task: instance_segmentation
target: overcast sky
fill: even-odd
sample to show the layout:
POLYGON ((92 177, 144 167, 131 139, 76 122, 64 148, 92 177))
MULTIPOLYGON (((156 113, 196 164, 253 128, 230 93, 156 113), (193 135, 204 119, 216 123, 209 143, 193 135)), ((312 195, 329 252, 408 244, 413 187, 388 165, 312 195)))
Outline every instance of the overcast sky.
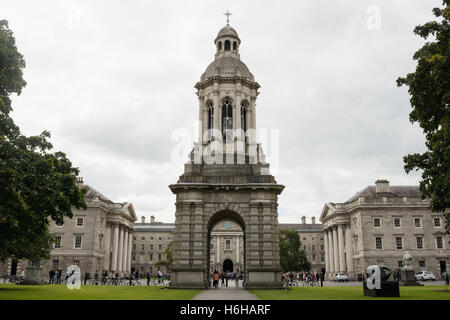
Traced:
MULTIPOLYGON (((240 56, 261 86, 257 104, 257 128, 278 129, 280 141, 278 160, 272 171, 278 182, 287 187, 279 198, 279 222, 299 222, 302 215, 319 217, 325 202, 344 202, 358 191, 380 179, 389 179, 392 185, 418 185, 420 174, 405 174, 402 159, 405 154, 424 151, 424 137, 419 127, 409 122, 410 105, 407 88, 396 88, 395 80, 416 68, 411 56, 424 42, 412 33, 415 26, 433 19, 432 8, 441 5, 441 1, 432 0, 340 1, 295 0, 291 1, 100 1, 56 1, 1 0, 0 19, 7 19, 27 64, 24 74, 27 85, 21 96, 13 98, 13 118, 26 135, 35 135, 45 130, 51 131, 55 151, 62 150, 80 170, 85 182, 115 201, 131 201, 139 217, 154 215, 158 221, 174 222, 175 198, 167 186, 177 181, 188 155, 174 162, 171 151, 180 143, 170 137, 178 130, 194 131, 198 113, 198 100, 193 87, 214 57, 215 49, 213 42, 218 32, 227 23, 223 13, 228 9, 232 12, 231 23, 241 38, 240 56)), ((262 146, 270 156, 270 147, 262 146)))

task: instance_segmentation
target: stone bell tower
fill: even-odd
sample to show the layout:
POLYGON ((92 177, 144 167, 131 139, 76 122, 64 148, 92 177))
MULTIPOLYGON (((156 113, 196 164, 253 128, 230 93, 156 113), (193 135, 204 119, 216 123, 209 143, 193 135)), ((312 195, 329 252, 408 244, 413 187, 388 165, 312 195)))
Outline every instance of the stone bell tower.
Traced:
POLYGON ((173 249, 172 279, 171 288, 209 288, 210 239, 212 228, 223 219, 233 220, 239 224, 244 234, 244 288, 281 288, 281 274, 279 258, 278 205, 278 196, 284 189, 269 172, 269 166, 262 151, 261 145, 256 142, 256 101, 260 87, 247 67, 240 59, 240 49, 241 41, 235 29, 230 26, 228 19, 230 15, 227 11, 227 25, 220 30, 214 41, 216 51, 214 61, 210 63, 195 86, 199 100, 199 136, 182 173, 177 183, 169 186, 171 190, 176 196, 176 215, 173 249))

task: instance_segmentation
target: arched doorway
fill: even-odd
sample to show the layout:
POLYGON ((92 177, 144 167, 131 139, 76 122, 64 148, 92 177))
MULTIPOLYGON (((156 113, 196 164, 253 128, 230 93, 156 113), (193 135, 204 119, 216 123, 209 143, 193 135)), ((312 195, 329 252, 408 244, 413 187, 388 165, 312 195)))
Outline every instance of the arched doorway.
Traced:
MULTIPOLYGON (((216 213, 212 215, 208 222, 207 227, 208 232, 207 237, 207 265, 205 279, 208 287, 211 287, 212 275, 215 271, 219 272, 232 273, 236 272, 240 280, 237 285, 242 288, 245 284, 245 262, 246 256, 245 252, 246 248, 245 233, 245 223, 242 217, 237 213, 233 211, 225 210, 216 213)), ((237 284, 233 282, 233 287, 237 284)))
POLYGON ((233 261, 229 259, 225 259, 227 260, 224 260, 223 264, 223 268, 222 268, 224 273, 229 273, 234 271, 233 266, 233 261))

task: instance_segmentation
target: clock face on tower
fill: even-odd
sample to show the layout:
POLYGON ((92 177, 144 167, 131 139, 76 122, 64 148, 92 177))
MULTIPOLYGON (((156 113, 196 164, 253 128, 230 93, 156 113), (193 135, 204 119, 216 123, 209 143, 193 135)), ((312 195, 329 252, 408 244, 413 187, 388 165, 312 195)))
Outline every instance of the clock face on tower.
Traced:
POLYGON ((231 227, 231 223, 230 222, 226 222, 225 224, 225 228, 228 229, 232 228, 231 227))

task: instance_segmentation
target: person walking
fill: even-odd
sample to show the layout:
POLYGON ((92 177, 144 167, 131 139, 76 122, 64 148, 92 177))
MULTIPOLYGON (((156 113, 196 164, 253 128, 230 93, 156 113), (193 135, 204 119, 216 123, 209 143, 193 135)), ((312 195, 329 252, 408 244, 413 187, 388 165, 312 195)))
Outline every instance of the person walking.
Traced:
POLYGON ((214 272, 213 279, 213 285, 216 289, 218 288, 218 284, 220 277, 220 275, 217 270, 214 272))
POLYGON ((54 280, 55 272, 53 268, 49 271, 49 284, 53 284, 54 280))
POLYGON ((61 284, 62 269, 60 268, 57 269, 56 277, 57 281, 56 282, 57 284, 61 284))
POLYGON ((445 280, 445 284, 448 285, 449 285, 450 279, 449 273, 447 271, 445 274, 445 278, 444 276, 445 280))
POLYGON ((235 287, 238 288, 239 286, 239 276, 237 272, 235 272, 234 275, 235 283, 235 287))
POLYGON ((88 284, 87 283, 87 279, 88 281, 90 279, 90 275, 88 271, 86 271, 84 279, 84 285, 88 284))
POLYGON ((322 271, 320 274, 320 286, 323 287, 324 275, 324 274, 322 271))

